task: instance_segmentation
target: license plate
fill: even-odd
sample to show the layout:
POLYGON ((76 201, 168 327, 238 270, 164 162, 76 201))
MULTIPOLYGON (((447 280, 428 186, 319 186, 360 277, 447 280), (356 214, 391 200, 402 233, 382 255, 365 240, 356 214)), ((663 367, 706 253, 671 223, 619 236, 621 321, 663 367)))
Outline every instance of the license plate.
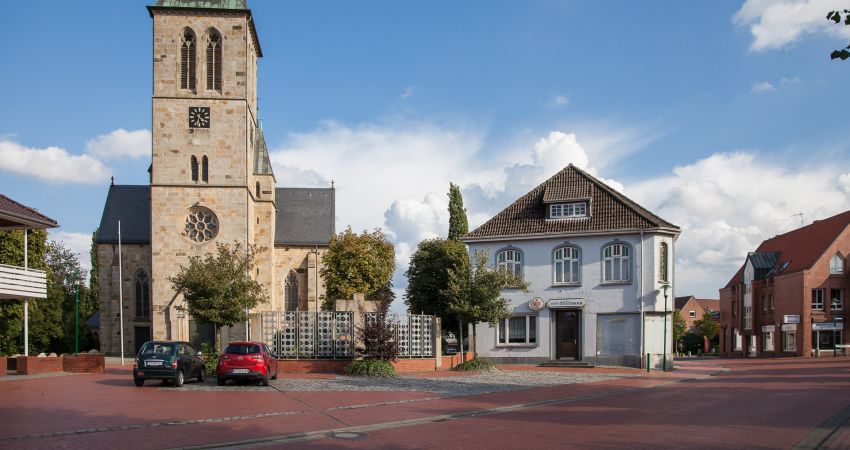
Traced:
POLYGON ((161 366, 163 365, 163 361, 146 361, 146 366, 161 366))
POLYGON ((237 373, 247 373, 250 371, 247 369, 232 369, 232 373, 236 374, 237 373))

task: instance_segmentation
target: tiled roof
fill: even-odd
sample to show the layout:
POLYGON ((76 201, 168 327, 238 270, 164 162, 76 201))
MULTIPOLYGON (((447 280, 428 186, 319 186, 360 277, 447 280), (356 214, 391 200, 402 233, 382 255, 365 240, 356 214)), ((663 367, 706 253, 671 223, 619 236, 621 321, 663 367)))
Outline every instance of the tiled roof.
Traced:
POLYGON ((0 229, 13 229, 26 227, 31 228, 53 228, 59 225, 55 220, 39 212, 35 209, 19 203, 0 193, 0 229))
MULTIPOLYGON (((776 272, 787 262, 788 263, 781 273, 789 273, 809 269, 813 266, 829 247, 850 224, 850 210, 826 219, 816 221, 809 225, 772 238, 764 241, 758 246, 755 253, 775 253, 777 256, 770 270, 776 272)), ((725 286, 729 287, 742 281, 745 262, 725 286)))
POLYGON ((688 302, 690 300, 695 298, 695 297, 691 295, 689 296, 675 297, 674 302, 674 308, 677 310, 681 310, 688 302))
POLYGON ((667 229, 678 233, 678 227, 662 219, 587 173, 571 164, 516 201, 482 225, 465 236, 464 240, 472 241, 490 238, 515 237, 534 235, 554 235, 574 233, 645 229, 667 229), (590 217, 558 220, 546 220, 547 202, 576 200, 590 199, 590 217))
POLYGON ((696 299, 696 301, 703 309, 715 311, 720 311, 720 301, 715 299, 696 299))
POLYGON ((275 244, 288 245, 327 245, 335 231, 335 190, 331 188, 276 188, 276 204, 278 209, 276 217, 275 244))
POLYGON ((154 6, 159 7, 191 8, 206 9, 238 9, 236 10, 248 9, 247 4, 247 0, 157 0, 154 6))
POLYGON ((149 244, 151 233, 151 204, 150 187, 142 185, 112 185, 109 190, 98 231, 96 243, 111 244, 118 243, 118 222, 121 221, 121 238, 122 244, 149 244))

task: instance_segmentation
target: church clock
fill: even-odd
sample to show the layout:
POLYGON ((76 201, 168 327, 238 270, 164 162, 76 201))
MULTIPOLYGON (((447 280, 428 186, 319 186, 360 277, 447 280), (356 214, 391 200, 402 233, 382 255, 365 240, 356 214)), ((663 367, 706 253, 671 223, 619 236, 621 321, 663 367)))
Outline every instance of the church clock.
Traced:
POLYGON ((189 119, 189 128, 210 128, 210 107, 189 107, 188 117, 189 119))

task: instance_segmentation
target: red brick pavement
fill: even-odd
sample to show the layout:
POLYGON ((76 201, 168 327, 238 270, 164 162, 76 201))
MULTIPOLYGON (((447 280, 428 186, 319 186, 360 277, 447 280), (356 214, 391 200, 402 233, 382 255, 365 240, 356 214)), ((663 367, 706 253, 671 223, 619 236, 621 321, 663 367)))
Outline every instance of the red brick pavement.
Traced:
POLYGON ((850 360, 838 359, 826 361, 788 359, 784 360, 730 360, 684 363, 678 371, 592 383, 564 385, 518 391, 400 403, 391 402, 434 398, 434 394, 422 392, 211 392, 133 387, 127 370, 109 369, 106 374, 0 382, 0 448, 164 448, 224 442, 378 424, 360 440, 321 439, 291 443, 297 447, 454 448, 568 447, 691 448, 789 447, 850 402, 850 360), (505 412, 433 422, 435 415, 460 414, 518 404, 586 396, 586 398, 505 412), (126 425, 135 428, 9 441, 9 437, 126 425), (417 419, 425 423, 401 427, 399 421, 417 419), (351 409, 333 409, 343 405, 374 405, 351 409), (215 422, 180 424, 184 420, 211 420, 215 422), (730 367, 728 372, 707 378, 724 366, 730 367), (680 379, 696 377, 701 379, 672 385, 680 379), (175 421, 175 425, 153 425, 175 421))

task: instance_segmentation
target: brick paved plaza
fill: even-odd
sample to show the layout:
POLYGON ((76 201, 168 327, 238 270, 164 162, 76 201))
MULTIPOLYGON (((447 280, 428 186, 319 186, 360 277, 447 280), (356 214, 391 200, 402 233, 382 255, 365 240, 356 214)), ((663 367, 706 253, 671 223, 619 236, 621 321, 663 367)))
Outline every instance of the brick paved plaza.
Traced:
POLYGON ((429 373, 390 380, 368 380, 324 374, 286 375, 266 389, 260 386, 219 386, 190 382, 181 388, 164 387, 153 382, 140 389, 133 386, 128 369, 110 365, 105 375, 71 375, 25 378, 12 375, 0 380, 0 424, 0 448, 160 448, 203 447, 422 448, 792 448, 846 448, 850 443, 850 359, 838 359, 713 360, 680 362, 676 371, 646 373, 628 370, 542 370, 532 367, 508 367, 496 374, 429 373))

